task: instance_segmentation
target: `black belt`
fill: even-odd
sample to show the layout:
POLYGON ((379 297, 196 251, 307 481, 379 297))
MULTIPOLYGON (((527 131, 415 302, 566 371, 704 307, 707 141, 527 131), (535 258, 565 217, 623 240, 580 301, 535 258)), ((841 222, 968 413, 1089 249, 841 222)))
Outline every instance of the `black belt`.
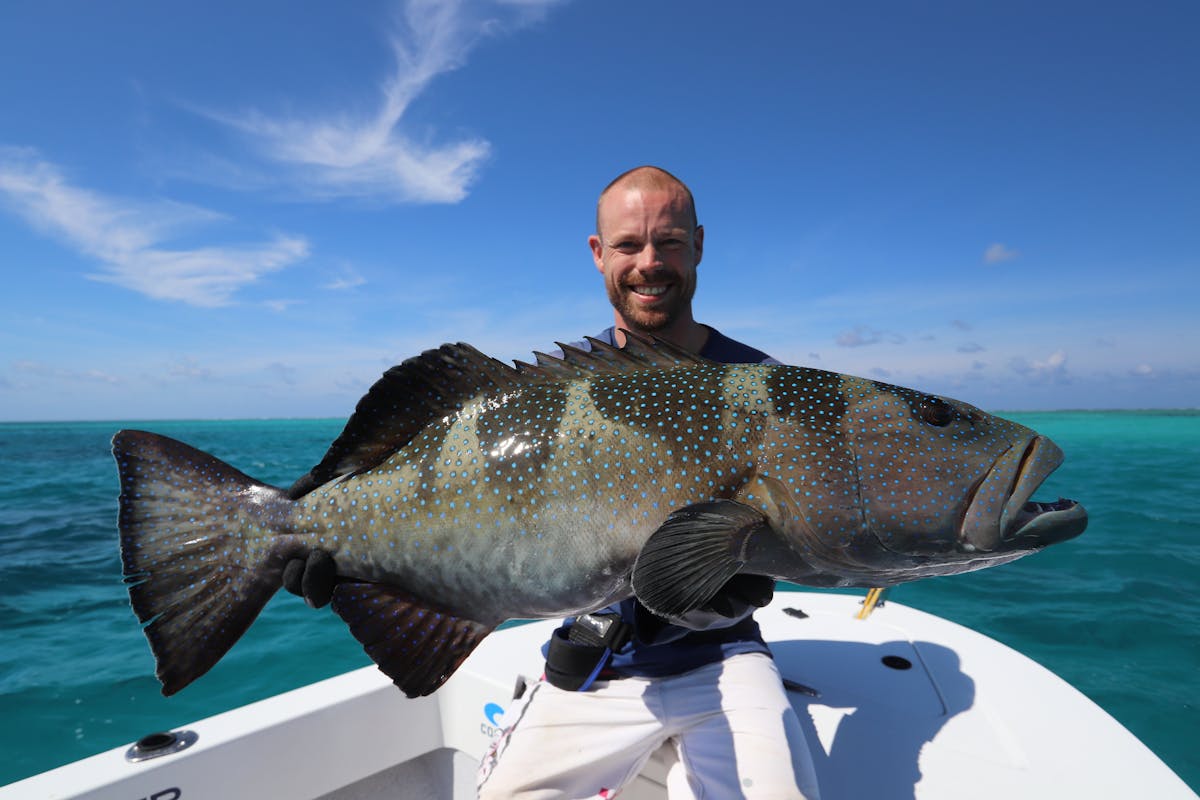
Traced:
POLYGON ((619 651, 632 637, 632 627, 624 622, 619 615, 611 612, 600 612, 577 617, 573 624, 556 630, 550 639, 546 664, 546 678, 553 686, 570 691, 584 691, 602 675, 614 652, 619 651))

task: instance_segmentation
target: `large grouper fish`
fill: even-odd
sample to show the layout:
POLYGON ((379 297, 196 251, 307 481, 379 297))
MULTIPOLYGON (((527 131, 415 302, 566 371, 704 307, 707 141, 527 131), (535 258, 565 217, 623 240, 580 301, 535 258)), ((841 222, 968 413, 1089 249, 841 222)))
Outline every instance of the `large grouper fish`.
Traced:
POLYGON ((287 490, 263 484, 202 451, 153 433, 124 430, 112 440, 120 475, 120 549, 133 609, 144 625, 165 695, 174 694, 210 669, 238 639, 281 585, 284 564, 320 548, 332 555, 338 577, 332 606, 380 668, 410 697, 437 690, 481 640, 505 619, 576 616, 635 594, 650 611, 671 620, 707 603, 730 577, 745 572, 817 587, 880 587, 1001 564, 1083 532, 1087 514, 1075 501, 1031 502, 1032 493, 1063 460, 1059 447, 1031 430, 955 400, 803 366, 716 364, 665 343, 630 337, 623 350, 590 339, 591 351, 564 346, 560 358, 537 354, 536 364, 506 365, 464 344, 443 345, 393 367, 369 390, 321 462, 287 490))

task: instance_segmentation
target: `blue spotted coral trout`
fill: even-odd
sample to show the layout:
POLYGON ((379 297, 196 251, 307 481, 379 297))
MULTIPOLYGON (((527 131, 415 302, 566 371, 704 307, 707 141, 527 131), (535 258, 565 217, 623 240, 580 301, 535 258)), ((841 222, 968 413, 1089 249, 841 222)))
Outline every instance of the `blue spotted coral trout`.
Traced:
POLYGON ((536 364, 504 364, 460 343, 430 350, 389 370, 368 392, 321 462, 289 489, 271 487, 186 444, 148 432, 120 431, 112 442, 120 474, 120 548, 132 604, 149 640, 164 694, 174 694, 210 669, 237 640, 280 586, 284 563, 320 548, 332 554, 338 575, 332 606, 383 672, 411 697, 430 693, 442 684, 481 640, 505 619, 574 616, 634 595, 653 612, 670 620, 705 604, 736 573, 752 573, 816 587, 880 587, 1001 564, 1082 533, 1088 516, 1074 501, 1032 502, 1033 492, 1063 460, 1058 446, 1027 428, 964 403, 870 380, 798 366, 716 364, 663 343, 631 337, 623 350, 590 340, 591 351, 564 346, 561 358, 537 354, 536 364))

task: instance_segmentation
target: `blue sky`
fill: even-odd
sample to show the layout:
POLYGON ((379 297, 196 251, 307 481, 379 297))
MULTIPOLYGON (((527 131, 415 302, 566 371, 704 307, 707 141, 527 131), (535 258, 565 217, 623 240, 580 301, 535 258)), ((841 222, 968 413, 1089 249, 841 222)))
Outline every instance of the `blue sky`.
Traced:
POLYGON ((602 329, 612 318, 586 245, 598 191, 624 168, 660 164, 690 183, 707 233, 696 304, 697 317, 793 363, 864 375, 954 396, 988 409, 1191 407, 1200 406, 1200 94, 1200 7, 1194 3, 1000 2, 727 3, 555 2, 162 3, 8 3, 0 19, 0 420, 344 416, 385 367, 443 341, 465 341, 506 360, 602 329))

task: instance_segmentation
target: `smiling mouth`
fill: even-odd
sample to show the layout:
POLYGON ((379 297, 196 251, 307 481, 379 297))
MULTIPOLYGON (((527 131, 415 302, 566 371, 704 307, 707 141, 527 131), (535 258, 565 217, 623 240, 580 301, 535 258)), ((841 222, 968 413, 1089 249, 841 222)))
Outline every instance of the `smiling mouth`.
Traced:
POLYGON ((663 295, 668 291, 669 287, 665 285, 644 286, 633 286, 629 287, 631 292, 640 296, 647 297, 655 297, 663 295))

